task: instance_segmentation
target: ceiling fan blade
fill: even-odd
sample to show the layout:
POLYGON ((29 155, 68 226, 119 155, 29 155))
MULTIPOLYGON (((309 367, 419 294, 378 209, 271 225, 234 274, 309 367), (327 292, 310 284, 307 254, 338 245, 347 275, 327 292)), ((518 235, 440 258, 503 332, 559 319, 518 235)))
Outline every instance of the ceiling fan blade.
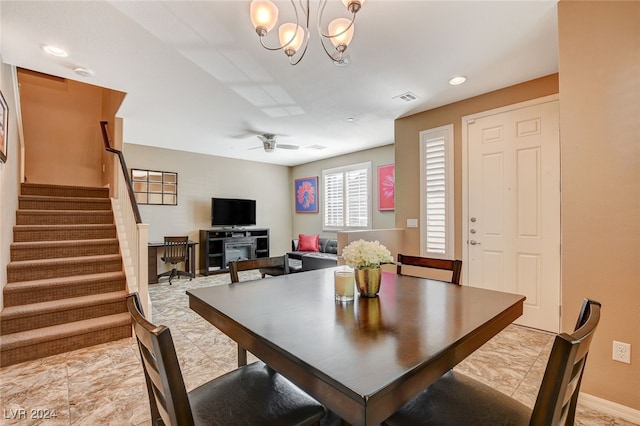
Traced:
POLYGON ((291 150, 295 150, 299 149, 299 146, 297 145, 281 144, 277 144, 276 147, 279 148, 291 150))
POLYGON ((263 146, 258 146, 249 148, 247 149, 250 150, 263 149, 263 146))

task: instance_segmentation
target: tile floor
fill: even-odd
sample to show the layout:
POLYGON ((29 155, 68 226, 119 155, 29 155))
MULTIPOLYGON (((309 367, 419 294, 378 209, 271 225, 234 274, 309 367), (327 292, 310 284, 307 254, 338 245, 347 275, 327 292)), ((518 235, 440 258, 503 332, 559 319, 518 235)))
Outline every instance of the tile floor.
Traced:
MULTIPOLYGON (((150 425, 147 395, 135 340, 131 338, 0 369, 0 425, 150 425)), ((171 327, 187 390, 191 389, 236 367, 236 344, 187 307, 186 289, 229 283, 228 274, 197 278, 190 282, 186 279, 174 280, 172 287, 165 283, 151 286, 150 291, 153 304, 153 322, 171 327)), ((455 368, 490 385, 528 405, 533 405, 551 347, 554 335, 516 326, 510 326, 455 368)), ((634 425, 621 419, 578 407, 577 425, 634 425)))

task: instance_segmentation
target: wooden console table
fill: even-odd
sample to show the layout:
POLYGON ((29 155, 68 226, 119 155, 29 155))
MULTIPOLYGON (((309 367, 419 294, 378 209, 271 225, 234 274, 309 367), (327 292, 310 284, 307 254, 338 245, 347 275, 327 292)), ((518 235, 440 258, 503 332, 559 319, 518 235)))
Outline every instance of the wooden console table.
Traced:
MULTIPOLYGON (((162 253, 163 242, 148 242, 148 280, 149 284, 159 283, 158 282, 157 274, 158 275, 157 265, 158 259, 158 249, 162 253)), ((188 241, 187 260, 184 265, 187 273, 192 273, 195 278, 196 271, 195 262, 196 255, 195 254, 195 246, 199 243, 194 241, 190 240, 188 241)))

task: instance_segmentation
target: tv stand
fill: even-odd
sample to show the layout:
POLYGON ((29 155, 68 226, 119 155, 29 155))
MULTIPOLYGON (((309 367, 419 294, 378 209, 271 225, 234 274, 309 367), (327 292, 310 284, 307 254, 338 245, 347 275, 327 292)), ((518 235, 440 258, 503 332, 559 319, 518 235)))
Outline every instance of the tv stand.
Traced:
POLYGON ((200 258, 199 265, 201 275, 206 275, 228 271, 228 262, 232 260, 239 260, 265 257, 269 257, 269 228, 221 228, 219 229, 200 230, 200 258))

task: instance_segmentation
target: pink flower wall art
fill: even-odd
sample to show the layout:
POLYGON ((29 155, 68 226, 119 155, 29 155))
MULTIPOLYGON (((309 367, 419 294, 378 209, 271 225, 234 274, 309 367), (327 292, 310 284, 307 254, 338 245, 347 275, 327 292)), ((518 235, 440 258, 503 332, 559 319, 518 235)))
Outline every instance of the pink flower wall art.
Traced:
POLYGON ((395 209, 395 164, 391 164, 378 167, 378 208, 380 211, 391 210, 395 209))
POLYGON ((298 179, 295 180, 295 205, 296 213, 318 213, 318 176, 298 179))

